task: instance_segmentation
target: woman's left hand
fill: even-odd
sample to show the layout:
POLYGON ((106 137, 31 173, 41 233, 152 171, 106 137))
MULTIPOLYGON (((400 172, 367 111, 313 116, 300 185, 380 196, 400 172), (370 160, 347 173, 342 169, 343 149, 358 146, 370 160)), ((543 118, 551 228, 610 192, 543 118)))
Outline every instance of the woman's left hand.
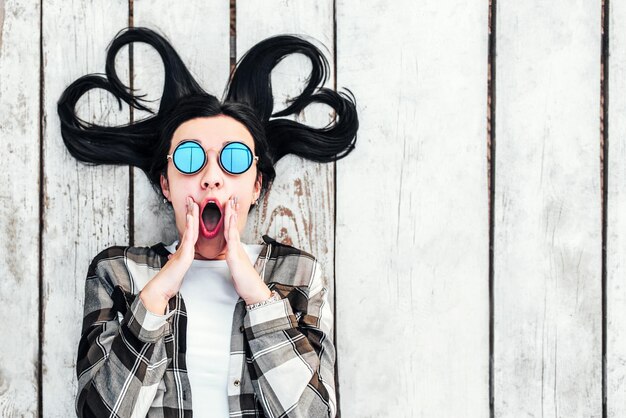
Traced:
POLYGON ((240 207, 236 197, 232 196, 229 200, 226 206, 224 224, 224 233, 227 244, 226 255, 226 260, 230 270, 234 283, 235 290, 245 301, 249 305, 268 299, 272 293, 254 268, 241 242, 238 227, 238 214, 240 207))

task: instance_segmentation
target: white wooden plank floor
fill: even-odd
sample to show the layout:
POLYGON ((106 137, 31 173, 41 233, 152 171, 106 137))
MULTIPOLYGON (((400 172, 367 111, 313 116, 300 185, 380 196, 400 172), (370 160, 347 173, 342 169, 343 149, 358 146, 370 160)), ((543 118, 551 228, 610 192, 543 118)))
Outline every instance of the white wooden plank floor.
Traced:
POLYGON ((483 417, 489 415, 489 326, 488 259, 487 118, 488 4, 475 2, 404 1, 400 2, 372 1, 365 7, 355 8, 349 0, 337 4, 338 84, 351 87, 360 105, 361 131, 355 154, 337 166, 337 257, 336 261, 337 333, 341 396, 345 417, 415 416, 420 417, 483 417))
POLYGON ((531 416, 571 416, 600 417, 602 412, 602 334, 600 144, 601 2, 519 2, 497 2, 496 128, 494 298, 494 384, 496 416, 508 417, 531 416))
POLYGON ((39 350, 39 224, 40 147, 38 139, 39 125, 39 113, 38 109, 40 77, 39 70, 39 32, 32 29, 40 26, 38 5, 30 8, 27 1, 15 1, 2 5, 0 11, 0 143, 3 147, 1 169, 3 185, 0 189, 0 230, 2 234, 0 249, 3 255, 0 266, 0 331, 2 342, 0 346, 0 416, 37 417, 39 350))

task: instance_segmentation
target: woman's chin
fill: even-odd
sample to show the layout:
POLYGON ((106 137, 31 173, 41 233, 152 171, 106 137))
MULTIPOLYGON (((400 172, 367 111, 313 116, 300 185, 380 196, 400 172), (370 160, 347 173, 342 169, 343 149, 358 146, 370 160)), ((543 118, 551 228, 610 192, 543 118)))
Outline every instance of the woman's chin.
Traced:
POLYGON ((224 236, 220 234, 212 238, 206 238, 201 234, 199 234, 198 239, 195 246, 196 259, 225 259, 226 245, 226 241, 224 236))

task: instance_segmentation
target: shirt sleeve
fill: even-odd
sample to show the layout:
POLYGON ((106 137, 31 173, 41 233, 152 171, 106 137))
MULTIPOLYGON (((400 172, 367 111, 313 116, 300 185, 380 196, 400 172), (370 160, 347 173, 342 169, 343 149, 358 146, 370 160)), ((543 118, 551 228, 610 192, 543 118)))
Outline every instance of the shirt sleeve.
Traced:
POLYGON ((111 273, 101 266, 107 260, 99 260, 99 255, 91 264, 85 286, 85 297, 83 323, 77 358, 76 370, 78 379, 78 387, 76 399, 76 412, 79 417, 120 417, 145 416, 152 400, 143 398, 154 396, 159 383, 163 376, 168 362, 164 340, 165 336, 170 334, 170 324, 167 320, 174 312, 163 315, 155 315, 147 310, 137 295, 126 291, 120 286, 113 286, 106 276, 111 273))
POLYGON ((336 411, 335 376, 334 370, 335 360, 335 349, 332 339, 333 315, 328 300, 328 290, 323 284, 320 271, 316 260, 307 297, 306 310, 296 316, 288 299, 261 306, 248 312, 244 318, 245 332, 252 355, 253 363, 251 367, 255 392, 267 415, 271 417, 285 416, 294 417, 335 417, 336 411))

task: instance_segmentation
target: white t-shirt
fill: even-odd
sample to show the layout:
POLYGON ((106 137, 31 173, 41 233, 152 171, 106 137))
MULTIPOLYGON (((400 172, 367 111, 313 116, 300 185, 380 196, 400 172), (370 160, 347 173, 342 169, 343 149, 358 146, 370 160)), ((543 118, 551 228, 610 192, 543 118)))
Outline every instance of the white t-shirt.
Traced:
MULTIPOLYGON (((192 393, 193 416, 202 417, 229 417, 227 390, 231 332, 234 308, 239 297, 236 291, 225 260, 195 260, 185 275, 180 291, 187 311, 187 343, 186 362, 192 393)), ((244 248, 253 265, 263 246, 244 244, 244 248)), ((166 247, 171 253, 175 252, 177 241, 166 247)))

